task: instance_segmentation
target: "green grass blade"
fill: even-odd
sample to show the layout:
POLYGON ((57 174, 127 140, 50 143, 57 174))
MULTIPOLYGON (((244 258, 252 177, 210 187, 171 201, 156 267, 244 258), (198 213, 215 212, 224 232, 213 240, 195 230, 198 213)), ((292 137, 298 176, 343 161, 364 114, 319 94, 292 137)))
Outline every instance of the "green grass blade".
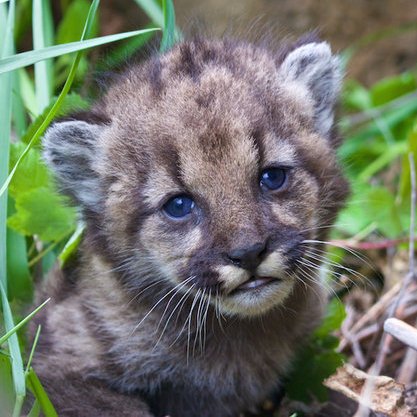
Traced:
POLYGON ((163 0, 163 11, 164 19, 163 34, 160 47, 160 51, 164 52, 170 49, 175 43, 176 38, 175 31, 175 13, 173 4, 172 0, 163 0))
POLYGON ((40 414, 41 408, 38 400, 35 400, 35 401, 30 411, 27 416, 28 417, 38 417, 40 414))
POLYGON ((99 3, 100 0, 93 0, 93 1, 90 7, 83 32, 81 36, 81 40, 82 40, 89 36, 93 27, 94 23, 94 18, 97 12, 98 7, 99 3))
MULTIPOLYGON (((11 74, 5 74, 0 77, 0 183, 6 180, 8 175, 9 159, 9 151, 11 127, 12 89, 13 79, 11 74)), ((15 14, 15 1, 12 0, 9 5, 8 12, 6 4, 1 4, 0 23, 0 27, 5 28, 2 32, 2 39, 4 42, 1 46, 1 57, 5 57, 13 53, 13 33, 15 14)), ((6 255, 7 251, 6 234, 7 228, 6 224, 7 216, 7 202, 8 204, 7 194, 0 194, 0 281, 7 293, 7 262, 6 255)))
POLYGON ((155 34, 155 32, 151 32, 140 37, 132 38, 123 43, 110 51, 106 57, 104 63, 98 63, 98 70, 108 70, 109 68, 116 67, 122 65, 127 62, 127 60, 141 48, 150 41, 150 40, 155 34))
POLYGON ((30 51, 17 54, 0 60, 0 74, 20 68, 28 66, 45 59, 53 58, 68 53, 77 52, 120 40, 142 35, 155 31, 160 30, 159 28, 152 28, 150 29, 139 30, 104 36, 86 40, 48 47, 35 51, 30 51))
MULTIPOLYGON (((22 160, 24 159, 31 148, 39 139, 49 125, 60 108, 66 95, 67 95, 75 77, 76 71, 81 58, 81 52, 78 52, 70 71, 69 75, 59 96, 54 105, 48 113, 42 123, 33 136, 29 142, 27 146, 18 159, 16 163, 7 177, 2 186, 0 190, 0 197, 6 191, 9 184, 22 160)), ((144 31, 135 31, 136 34, 140 34, 144 33, 144 31)), ((147 29, 146 33, 150 31, 147 29)), ((86 26, 89 22, 87 21, 86 26)))
POLYGON ((0 59, 3 55, 3 50, 5 46, 5 42, 6 34, 8 9, 7 5, 0 3, 0 59))
POLYGON ((41 326, 39 325, 34 339, 29 357, 26 367, 25 374, 26 374, 29 372, 33 358, 34 354, 39 338, 41 330, 41 326))
POLYGON ((15 394, 13 390, 13 386, 11 365, 10 356, 0 350, 0 403, 1 407, 0 416, 11 416, 14 405, 15 399, 15 394))
POLYGON ((37 112, 37 107, 36 96, 35 92, 34 83, 28 74, 27 70, 22 68, 17 71, 18 77, 19 77, 20 95, 24 105, 27 112, 31 117, 33 121, 37 112))
MULTIPOLYGON (((32 19, 34 51, 41 49, 51 45, 51 24, 50 5, 48 0, 33 0, 33 8, 32 19)), ((43 60, 35 63, 35 79, 37 103, 37 114, 41 113, 44 108, 49 104, 52 95, 51 86, 53 85, 51 61, 49 60, 43 60)))
POLYGON ((78 222, 76 229, 65 245, 63 249, 59 255, 59 259, 61 263, 61 265, 65 265, 66 262, 76 250, 80 242, 85 228, 85 224, 81 222, 78 222))
POLYGON ((45 417, 59 417, 56 411, 48 397, 39 379, 32 368, 30 368, 26 376, 26 379, 28 387, 33 393, 35 397, 39 402, 45 417))
MULTIPOLYGON (((32 280, 28 264, 27 250, 26 237, 7 227, 7 266, 8 288, 8 296, 10 300, 16 298, 20 301, 24 301, 28 302, 32 299, 33 291, 32 280)), ((10 211, 11 203, 8 206, 10 216, 10 211)))
POLYGON ((18 73, 14 73, 12 77, 13 77, 12 94, 13 99, 12 102, 12 119, 15 132, 19 139, 24 133, 27 129, 26 110, 23 101, 21 93, 20 81, 18 73))
POLYGON ((12 336, 23 326, 29 321, 31 320, 33 316, 43 308, 50 300, 49 297, 47 300, 40 305, 16 325, 11 327, 0 339, 0 345, 6 341, 12 336))
POLYGON ((135 1, 144 11, 152 21, 153 22, 159 26, 162 27, 164 26, 164 16, 162 11, 158 3, 154 0, 135 0, 135 1))
MULTIPOLYGON (((11 359, 13 380, 16 397, 15 407, 13 413, 13 417, 19 417, 26 393, 25 377, 22 358, 19 344, 17 336, 15 332, 7 337, 11 359)), ((16 327, 14 326, 12 314, 4 287, 0 281, 0 288, 5 326, 7 333, 16 327)))

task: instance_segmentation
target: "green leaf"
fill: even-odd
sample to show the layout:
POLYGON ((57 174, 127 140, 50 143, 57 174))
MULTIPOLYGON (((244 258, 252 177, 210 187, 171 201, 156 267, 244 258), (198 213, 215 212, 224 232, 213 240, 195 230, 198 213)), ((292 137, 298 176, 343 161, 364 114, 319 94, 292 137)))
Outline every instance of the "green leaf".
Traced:
MULTIPOLYGON (((7 189, 19 165, 24 159, 29 151, 37 142, 51 122, 60 108, 72 85, 82 54, 78 52, 69 73, 68 77, 56 102, 46 116, 45 119, 31 138, 25 149, 22 153, 1 187, 0 192, 0 198, 7 189)), ((93 0, 90 9, 82 36, 83 40, 85 35, 89 33, 94 18, 94 14, 97 9, 99 1, 97 0, 93 0)), ((145 31, 139 31, 142 33, 145 31)))
MULTIPOLYGON (((12 417, 19 417, 21 409, 26 394, 25 375, 24 377, 23 363, 18 340, 16 333, 14 332, 8 337, 8 341, 11 359, 12 370, 14 390, 16 395, 16 399, 12 417)), ((5 289, 2 283, 0 281, 0 288, 3 311, 3 315, 6 332, 12 331, 14 327, 13 318, 9 303, 7 297, 5 289)))
POLYGON ((363 184, 356 181, 352 185, 352 193, 344 209, 339 214, 336 227, 339 230, 350 236, 356 235, 373 223, 375 219, 372 214, 365 209, 368 203, 368 197, 371 187, 367 184, 363 184))
POLYGON ((37 50, 20 53, 0 60, 0 74, 4 73, 28 66, 45 59, 53 58, 67 53, 71 53, 81 51, 120 40, 142 35, 159 30, 158 28, 153 28, 151 29, 139 30, 104 36, 86 40, 61 45, 57 45, 37 50))
POLYGON ((121 41, 121 45, 119 45, 114 48, 107 54, 103 63, 98 63, 99 70, 108 70, 108 68, 120 66, 120 65, 125 63, 128 59, 148 42, 155 34, 155 32, 151 32, 140 37, 136 37, 129 39, 126 41, 121 41))
POLYGON ((41 383, 39 379, 31 367, 26 376, 26 380, 28 387, 32 392, 39 403, 41 407, 45 417, 58 417, 58 415, 48 396, 41 383))
POLYGON ((321 351, 315 347, 308 347, 299 356, 295 364, 289 380, 285 386, 286 392, 290 399, 307 403, 317 400, 323 402, 327 400, 327 389, 322 385, 323 380, 333 374, 339 366, 343 364, 344 356, 334 351, 321 351))
POLYGON ((2 415, 6 416, 10 416, 12 414, 15 397, 13 389, 13 385, 11 363, 11 357, 0 352, 0 402, 2 410, 1 411, 2 415))
POLYGON ((327 307, 326 314, 324 318, 320 327, 314 331, 314 337, 319 339, 323 338, 332 332, 339 329, 341 325, 346 317, 346 312, 343 303, 339 299, 335 298, 330 301, 327 307))
MULTIPOLYGON (((31 276, 28 264, 26 238, 23 236, 9 228, 7 228, 7 263, 8 285, 8 296, 10 300, 16 298, 23 301, 29 302, 32 298, 33 292, 31 276)), ((9 199, 8 209, 9 215, 15 212, 14 203, 10 197, 9 199)))
POLYGON ((375 187, 369 190, 366 200, 366 210, 369 216, 372 217, 377 224, 380 231, 388 238, 397 238, 402 235, 403 229, 400 217, 396 205, 395 198, 387 188, 381 187, 375 187))
POLYGON ((403 158, 399 189, 399 203, 409 202, 411 190, 410 167, 408 157, 408 153, 411 152, 414 154, 414 161, 417 168, 417 117, 414 123, 407 136, 407 151, 403 158))
POLYGON ((384 168, 395 159, 406 152, 407 148, 407 143, 396 143, 392 145, 387 147, 386 151, 373 161, 367 165, 367 166, 358 177, 358 181, 367 181, 374 175, 384 168))
POLYGON ((64 249, 62 251, 59 256, 59 259, 61 262, 62 267, 68 260, 76 251, 81 241, 85 226, 82 222, 78 222, 77 227, 73 234, 70 238, 65 245, 64 249))
MULTIPOLYGON (((41 49, 52 44, 52 30, 53 25, 49 0, 33 0, 33 14, 32 21, 34 51, 41 49)), ((35 64, 35 79, 37 103, 37 113, 42 112, 45 107, 49 104, 52 93, 53 80, 52 75, 52 62, 49 60, 43 60, 35 64)))
POLYGON ((20 97, 22 100, 27 111, 31 117, 37 114, 37 106, 35 90, 33 81, 28 74, 27 70, 23 69, 18 69, 17 74, 19 79, 20 91, 20 97))
POLYGON ((367 89, 357 82, 352 80, 348 80, 344 86, 342 97, 343 105, 349 109, 356 110, 366 110, 372 106, 372 100, 369 92, 367 89))
POLYGON ((144 11, 152 21, 156 24, 161 27, 164 27, 164 16, 162 11, 158 3, 154 0, 135 0, 135 1, 144 11))
POLYGON ((19 138, 23 135, 27 128, 27 124, 26 111, 21 92, 20 81, 18 73, 13 73, 13 87, 12 92, 13 96, 12 105, 12 118, 15 132, 18 138, 19 138))
MULTIPOLYGON (((25 159, 21 164, 12 181, 10 184, 9 189, 10 194, 16 199, 22 194, 33 189, 41 187, 49 187, 51 184, 51 178, 48 170, 41 158, 39 151, 36 149, 31 149, 25 159)), ((19 142, 18 143, 12 144, 10 150, 10 162, 11 166, 15 165, 26 144, 19 142)))
MULTIPOLYGON (((89 102, 76 93, 68 93, 65 97, 57 111, 55 117, 63 117, 68 115, 74 112, 87 110, 90 106, 89 102)), ((36 118, 25 133, 21 139, 21 141, 25 143, 29 143, 31 139, 40 127, 55 104, 58 98, 53 98, 49 106, 44 109, 43 113, 36 118)), ((11 162, 11 166, 12 165, 17 162, 17 158, 14 162, 15 163, 11 162)))
POLYGON ((8 284, 8 293, 9 299, 16 299, 27 302, 31 301, 33 294, 33 288, 31 276, 28 265, 26 238, 8 227, 7 232, 7 262, 8 284))
MULTIPOLYGON (((71 2, 64 15, 58 27, 56 41, 57 44, 63 44, 78 41, 82 35, 84 28, 84 22, 86 21, 90 7, 90 2, 86 0, 76 0, 71 2)), ((73 59, 73 55, 63 55, 59 57, 55 66, 57 85, 61 85, 66 79, 62 80, 62 75, 64 77, 72 63, 73 59)), ((77 80, 81 78, 88 70, 88 64, 84 56, 80 62, 77 72, 77 80)), ((94 37, 98 35, 98 16, 96 15, 91 26, 89 37, 94 37)))
POLYGON ((164 52, 170 49, 175 43, 175 13, 173 4, 172 0, 162 0, 163 8, 164 21, 163 34, 160 47, 160 52, 164 52))
MULTIPOLYGON (((84 27, 84 23, 88 15, 90 7, 89 1, 85 0, 76 0, 71 2, 57 28, 56 41, 57 44, 63 44, 73 42, 79 40, 83 32, 84 27)), ((96 15, 91 28, 90 36, 95 37, 98 33, 98 19, 96 15)))
POLYGON ((16 213, 9 217, 8 222, 9 227, 25 235, 38 235, 42 241, 46 242, 53 241, 59 241, 65 236, 71 233, 75 225, 75 210, 62 204, 62 198, 48 188, 44 187, 40 187, 20 194, 16 197, 16 213))
MULTIPOLYGON (((13 83, 13 79, 12 74, 5 74, 0 77, 0 185, 8 179, 9 155, 9 148, 11 132, 12 87, 13 83)), ((5 4, 0 4, 0 27, 3 43, 0 43, 0 58, 6 57, 13 53, 14 46, 13 43, 13 30, 15 18, 15 1, 11 0, 8 6, 5 4)), ((0 193, 0 283, 2 283, 7 294, 7 264, 6 255, 7 251, 6 234, 6 225, 8 197, 6 193, 0 193)))
POLYGON ((406 94, 411 92, 417 89, 417 84, 415 76, 412 73, 408 72, 400 75, 382 80, 375 84, 370 90, 372 102, 374 106, 382 105, 399 97, 406 94))
POLYGON ((40 305, 22 320, 16 325, 9 328, 6 334, 0 337, 0 345, 9 339, 13 337, 19 329, 32 319, 32 317, 44 307, 50 300, 51 299, 48 299, 40 305))
POLYGON ((323 380, 334 373, 338 367, 343 364, 344 356, 335 351, 340 341, 331 333, 339 329, 346 315, 343 304, 338 299, 334 299, 328 304, 326 314, 321 325, 313 334, 309 343, 298 355, 289 379, 285 386, 288 396, 293 400, 301 401, 307 403, 316 400, 323 402, 327 400, 327 390, 322 384, 323 380))
POLYGON ((27 415, 27 417, 38 417, 40 414, 41 408, 39 403, 36 399, 30 411, 27 415))
MULTIPOLYGON (((36 332, 35 337, 33 341, 32 346, 27 363, 25 373, 26 374, 28 373, 31 367, 32 362, 35 351, 38 343, 41 330, 42 326, 40 325, 39 324, 36 332)), ((50 300, 48 299, 46 302, 47 302, 50 300)))

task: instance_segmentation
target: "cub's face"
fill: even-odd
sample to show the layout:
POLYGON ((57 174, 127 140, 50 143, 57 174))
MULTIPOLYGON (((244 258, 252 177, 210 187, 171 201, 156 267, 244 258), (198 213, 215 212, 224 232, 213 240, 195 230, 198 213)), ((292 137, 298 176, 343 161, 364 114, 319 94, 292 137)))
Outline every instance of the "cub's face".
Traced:
POLYGON ((130 69, 110 89, 97 109, 93 123, 75 120, 54 125, 45 138, 46 159, 53 167, 64 190, 82 207, 92 245, 117 267, 131 288, 140 290, 160 282, 165 283, 167 290, 189 295, 199 292, 226 313, 247 316, 260 314, 282 303, 292 290, 298 277, 298 262, 303 256, 304 240, 316 238, 323 227, 331 223, 345 196, 346 186, 336 165, 331 135, 333 108, 340 82, 338 63, 325 43, 304 43, 278 58, 262 49, 243 43, 198 41, 179 45, 167 54, 130 69))

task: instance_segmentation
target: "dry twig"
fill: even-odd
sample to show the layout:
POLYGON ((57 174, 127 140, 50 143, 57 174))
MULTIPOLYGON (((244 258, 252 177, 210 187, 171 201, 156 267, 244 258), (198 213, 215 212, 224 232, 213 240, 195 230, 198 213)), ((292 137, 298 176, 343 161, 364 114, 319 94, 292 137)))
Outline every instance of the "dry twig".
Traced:
MULTIPOLYGON (((409 153, 409 157, 411 184, 411 219, 410 223, 409 254, 409 271, 402 283, 400 290, 397 297, 389 310, 387 319, 394 318, 399 307, 403 301, 405 293, 415 278, 414 246, 415 236, 415 216, 416 198, 417 194, 416 189, 416 176, 413 153, 409 153)), ((373 377, 379 376, 390 346, 392 338, 389 334, 384 333, 381 339, 380 346, 374 365, 370 368, 370 375, 373 377)), ((375 387, 374 378, 369 378, 364 385, 361 395, 362 399, 354 417, 368 417, 370 412, 369 407, 365 404, 370 404, 370 400, 375 387)))

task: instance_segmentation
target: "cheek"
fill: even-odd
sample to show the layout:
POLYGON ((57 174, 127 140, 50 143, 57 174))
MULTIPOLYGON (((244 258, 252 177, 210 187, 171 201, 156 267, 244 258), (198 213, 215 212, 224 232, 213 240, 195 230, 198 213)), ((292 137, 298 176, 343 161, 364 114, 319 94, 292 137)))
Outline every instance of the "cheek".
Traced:
POLYGON ((293 185, 290 193, 290 197, 282 201, 277 200, 271 206, 273 214, 281 224, 293 228, 300 229, 311 228, 316 225, 316 220, 319 207, 318 194, 319 196, 319 188, 317 183, 310 177, 300 172, 298 180, 293 185))
POLYGON ((171 270, 176 269, 177 273, 187 265, 192 254, 201 246, 202 234, 199 227, 190 227, 178 225, 172 225, 155 216, 144 221, 140 233, 140 244, 149 255, 160 262, 169 265, 171 270))

